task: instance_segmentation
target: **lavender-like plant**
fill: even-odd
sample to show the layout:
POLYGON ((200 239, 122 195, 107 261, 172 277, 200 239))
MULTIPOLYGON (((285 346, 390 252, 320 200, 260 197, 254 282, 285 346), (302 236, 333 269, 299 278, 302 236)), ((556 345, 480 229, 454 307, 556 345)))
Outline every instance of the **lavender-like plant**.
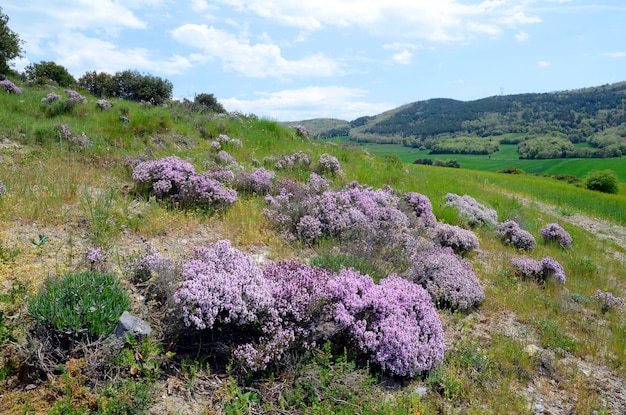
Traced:
POLYGON ((53 92, 51 92, 45 97, 41 99, 41 103, 45 104, 60 100, 61 98, 61 96, 53 92))
POLYGON ((457 226, 442 223, 435 226, 430 233, 434 243, 442 247, 450 247, 457 254, 463 256, 474 250, 478 249, 479 245, 478 237, 472 231, 461 228, 457 226))
POLYGON ((320 156, 318 164, 316 170, 317 173, 322 174, 328 173, 332 176, 343 176, 343 172, 339 161, 336 157, 326 153, 325 153, 320 156))
POLYGON ((0 88, 4 88, 8 93, 20 94, 22 93, 22 89, 20 88, 11 81, 7 79, 3 79, 5 80, 0 80, 0 88))
POLYGON ((555 223, 550 223, 541 228, 541 234, 545 241, 549 243, 553 242, 558 244, 564 249, 571 249, 573 240, 569 233, 562 228, 559 224, 555 223))
POLYGON ((268 194, 272 189, 273 185, 273 181, 275 177, 275 172, 266 169, 261 167, 251 174, 244 171, 241 171, 235 176, 234 185, 239 192, 245 193, 268 194))
POLYGON ((85 261, 89 270, 93 272, 97 271, 104 272, 105 263, 109 256, 109 255, 103 248, 99 247, 96 248, 92 247, 88 247, 85 253, 85 261))
POLYGON ((175 266, 174 261, 170 258, 162 255, 158 249, 149 242, 146 242, 144 246, 144 252, 138 257, 132 260, 126 267, 126 272, 130 274, 131 280, 135 283, 143 283, 158 275, 166 275, 170 276, 175 274, 175 266))
POLYGON ((498 224, 496 231, 499 238, 505 244, 511 245, 520 250, 529 251, 535 247, 536 241, 530 232, 521 229, 518 223, 512 220, 508 220, 498 224))
POLYGON ((96 101, 97 108, 99 108, 101 110, 107 111, 111 109, 112 107, 111 103, 105 99, 100 99, 96 101))
POLYGON ((65 92, 68 96, 68 100, 73 101, 77 103, 84 103, 87 101, 86 98, 76 91, 68 89, 66 89, 65 92))
POLYGON ((458 211, 460 216, 465 219, 470 226, 484 226, 482 225, 495 226, 497 223, 497 212, 493 209, 487 208, 476 201, 475 199, 468 195, 459 196, 449 192, 446 196, 446 206, 450 206, 455 207, 458 211))
POLYGON ((301 151, 291 154, 284 155, 278 158, 270 156, 264 158, 264 164, 273 164, 274 168, 278 170, 290 169, 299 168, 308 168, 311 162, 310 157, 305 153, 301 151))
POLYGON ((306 138, 310 138, 310 134, 306 128, 304 126, 300 125, 297 125, 293 127, 295 130, 298 137, 306 138))
POLYGON ((422 223, 422 225, 425 227, 431 228, 437 225, 437 220, 434 214, 433 215, 432 205, 428 197, 418 193, 414 192, 410 192, 405 195, 404 199, 422 223))
POLYGON ((601 312, 605 313, 615 309, 623 311, 626 306, 625 298, 615 296, 610 292, 604 292, 598 289, 593 298, 600 304, 601 312))
POLYGON ((485 297, 484 292, 470 262, 460 258, 448 247, 440 247, 417 253, 412 257, 412 263, 407 272, 408 278, 424 287, 430 294, 435 304, 442 308, 465 311, 478 307, 483 301, 485 297))
POLYGON ((564 270, 559 262, 548 256, 540 261, 534 260, 526 257, 518 258, 514 258, 509 262, 515 273, 523 278, 535 280, 542 283, 551 278, 553 278, 557 281, 562 283, 566 282, 566 278, 564 270))
POLYGON ((92 146, 93 144, 91 140, 86 136, 84 132, 79 136, 73 134, 67 125, 63 124, 56 124, 55 126, 59 133, 61 138, 67 141, 75 148, 79 150, 83 150, 92 146))

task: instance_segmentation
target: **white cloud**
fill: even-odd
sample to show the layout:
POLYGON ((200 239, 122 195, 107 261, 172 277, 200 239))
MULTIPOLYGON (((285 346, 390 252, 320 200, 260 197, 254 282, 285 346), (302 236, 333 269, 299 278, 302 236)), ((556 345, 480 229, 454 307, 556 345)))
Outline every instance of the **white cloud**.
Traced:
POLYGON ((245 76, 258 78, 273 77, 281 78, 285 77, 330 76, 337 75, 340 71, 338 63, 320 53, 305 57, 299 60, 289 60, 283 57, 280 48, 276 45, 269 43, 260 43, 252 44, 245 36, 239 37, 228 32, 204 25, 187 24, 174 29, 171 33, 174 39, 181 43, 201 50, 206 60, 214 58, 219 59, 224 67, 245 76))
POLYGON ((468 33, 494 35, 500 34, 501 26, 514 26, 541 22, 540 18, 529 12, 530 2, 526 1, 521 2, 505 0, 485 0, 472 4, 458 0, 363 0, 359 1, 347 0, 323 0, 300 2, 289 0, 217 0, 221 3, 240 11, 248 12, 284 25, 312 31, 327 26, 360 27, 374 34, 400 36, 404 38, 417 38, 435 41, 447 41, 464 39, 468 33))
POLYGON ((412 63, 413 53, 407 50, 405 50, 394 54, 392 58, 394 62, 404 65, 408 65, 412 63))
POLYGON ((249 99, 235 97, 218 100, 230 111, 238 111, 244 113, 252 113, 256 115, 281 121, 292 121, 323 117, 330 117, 351 120, 366 114, 374 115, 392 108, 398 105, 386 103, 374 103, 362 101, 367 94, 366 90, 337 86, 311 86, 303 88, 273 92, 257 92, 254 97, 249 99))
POLYGON ((552 64, 550 62, 546 61, 539 61, 538 64, 539 67, 548 67, 552 64))
POLYGON ((528 33, 521 31, 515 35, 515 39, 519 42, 525 42, 530 40, 530 36, 528 33))
POLYGON ((600 54, 603 56, 606 56, 612 58, 622 58, 626 57, 626 52, 622 51, 618 52, 609 52, 600 54))

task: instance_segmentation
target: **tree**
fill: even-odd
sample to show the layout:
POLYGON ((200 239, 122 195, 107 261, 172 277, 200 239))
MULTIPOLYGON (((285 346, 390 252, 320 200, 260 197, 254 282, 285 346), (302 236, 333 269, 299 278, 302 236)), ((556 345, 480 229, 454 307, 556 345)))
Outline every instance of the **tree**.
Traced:
POLYGON ((48 80, 52 80, 62 87, 70 87, 76 84, 75 78, 70 74, 66 68, 53 62, 41 61, 43 62, 28 65, 24 70, 29 81, 34 81, 38 83, 44 83, 48 80))
POLYGON ((113 76, 107 73, 93 71, 91 72, 87 72, 79 78, 78 82, 79 86, 87 90, 96 97, 101 98, 108 98, 115 97, 117 90, 113 76))
POLYGON ((225 113, 226 111, 224 107, 219 103, 213 94, 207 93, 202 93, 194 96, 194 104, 203 106, 216 113, 225 113))
POLYGON ((122 72, 117 72, 113 77, 118 98, 134 101, 146 101, 158 105, 162 104, 166 100, 171 98, 173 87, 171 82, 158 77, 146 74, 141 74, 137 71, 126 70, 122 72))
POLYGON ((0 73, 10 72, 11 70, 9 62, 14 59, 22 56, 23 51, 21 46, 23 42, 19 37, 17 33, 14 32, 8 27, 9 17, 2 12, 2 8, 0 6, 0 73))
POLYGON ((617 175, 611 170, 602 170, 600 171, 592 171, 587 175, 585 185, 587 189, 594 190, 606 193, 618 194, 619 190, 619 181, 617 175))

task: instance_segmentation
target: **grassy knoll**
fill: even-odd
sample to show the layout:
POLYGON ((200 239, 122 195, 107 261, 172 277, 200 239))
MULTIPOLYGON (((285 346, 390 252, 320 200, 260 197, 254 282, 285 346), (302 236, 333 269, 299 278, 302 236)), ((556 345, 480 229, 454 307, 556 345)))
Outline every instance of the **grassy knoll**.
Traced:
MULTIPOLYGON (((573 213, 606 219, 617 229, 626 226, 626 188, 616 195, 601 194, 546 177, 494 173, 513 164, 528 172, 583 174, 594 168, 610 168, 626 181, 623 160, 514 160, 514 146, 506 145, 490 158, 437 155, 460 160, 462 170, 410 164, 424 153, 399 146, 355 146, 304 139, 274 122, 235 114, 227 116, 194 112, 177 105, 159 109, 113 99, 110 112, 97 109, 94 96, 67 113, 49 116, 39 100, 51 91, 46 88, 25 86, 23 95, 0 94, 0 177, 8 192, 0 198, 0 407, 8 413, 98 414, 179 413, 437 414, 530 413, 539 401, 552 413, 608 414, 617 409, 626 377, 626 314, 616 309, 604 310, 594 297, 596 290, 626 297, 626 245, 608 241, 568 220, 573 213), (186 210, 135 192, 127 157, 150 159, 174 155, 189 161, 200 172, 214 163, 217 153, 211 142, 224 133, 242 144, 224 144, 224 148, 248 172, 260 166, 275 169, 267 158, 303 151, 312 161, 309 166, 275 171, 279 179, 306 180, 324 152, 337 157, 344 174, 327 177, 335 187, 345 186, 354 180, 377 189, 387 185, 401 192, 419 192, 429 198, 438 221, 468 228, 453 208, 444 205, 446 193, 467 194, 498 213, 499 220, 513 219, 537 238, 537 246, 529 254, 502 244, 492 227, 473 228, 481 247, 467 256, 485 292, 485 302, 475 311, 465 313, 438 310, 444 326, 447 351, 441 366, 413 379, 392 378, 348 348, 339 350, 328 343, 289 358, 284 366, 254 374, 237 372, 230 365, 193 347, 180 347, 175 357, 171 352, 175 346, 159 337, 174 308, 158 309, 163 293, 154 279, 137 282, 127 269, 148 241, 173 260, 185 259, 193 249, 224 238, 263 261, 286 259, 324 263, 324 257, 341 262, 332 237, 311 245, 284 239, 264 217, 264 195, 244 194, 231 206, 214 212, 197 206, 186 210), (108 267, 130 294, 131 310, 152 324, 157 334, 142 342, 129 340, 120 351, 100 350, 104 355, 49 355, 38 364, 50 368, 48 373, 37 372, 30 357, 42 355, 29 340, 31 320, 25 305, 50 278, 84 267, 87 247, 104 247, 109 254, 108 267), (567 279, 564 285, 551 282, 541 284, 521 278, 509 266, 510 260, 524 256, 539 260, 550 255, 563 266, 567 279), (575 241, 570 251, 541 240, 540 229, 552 221, 561 224, 575 241), (84 132, 93 145, 78 150, 60 136, 56 124, 66 124, 76 136, 84 132), (381 155, 397 152, 404 164, 381 155), (545 204, 558 207, 547 211, 545 204)), ((345 265, 367 267, 367 263, 345 261, 345 265)))

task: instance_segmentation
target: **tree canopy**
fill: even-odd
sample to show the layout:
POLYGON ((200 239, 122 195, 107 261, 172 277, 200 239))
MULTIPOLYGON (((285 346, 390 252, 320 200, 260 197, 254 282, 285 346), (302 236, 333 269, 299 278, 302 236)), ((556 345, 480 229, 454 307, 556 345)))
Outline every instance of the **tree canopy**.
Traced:
POLYGON ((9 17, 2 12, 2 8, 0 6, 0 73, 11 72, 10 61, 16 58, 21 57, 23 52, 22 47, 23 41, 19 38, 18 34, 13 31, 8 27, 9 17))

